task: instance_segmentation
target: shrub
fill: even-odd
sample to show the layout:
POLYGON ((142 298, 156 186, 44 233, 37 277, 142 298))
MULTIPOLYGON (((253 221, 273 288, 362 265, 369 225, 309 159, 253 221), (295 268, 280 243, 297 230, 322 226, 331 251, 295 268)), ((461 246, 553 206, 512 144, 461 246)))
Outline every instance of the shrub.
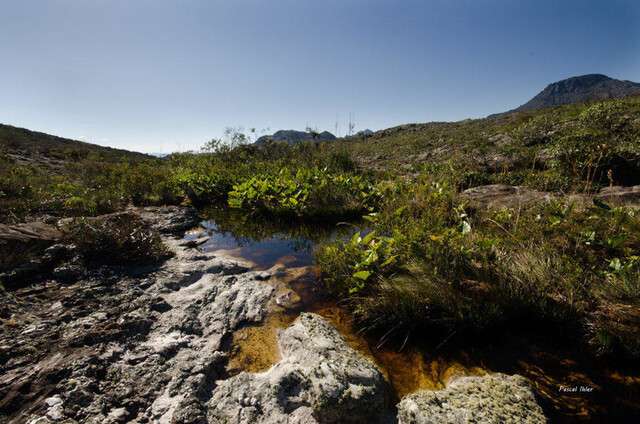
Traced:
POLYGON ((83 260, 87 263, 104 263, 116 265, 132 264, 136 265, 155 264, 171 256, 170 252, 163 244, 157 232, 152 231, 145 223, 139 215, 131 212, 124 212, 105 217, 101 219, 76 219, 66 229, 68 239, 74 243, 83 260))

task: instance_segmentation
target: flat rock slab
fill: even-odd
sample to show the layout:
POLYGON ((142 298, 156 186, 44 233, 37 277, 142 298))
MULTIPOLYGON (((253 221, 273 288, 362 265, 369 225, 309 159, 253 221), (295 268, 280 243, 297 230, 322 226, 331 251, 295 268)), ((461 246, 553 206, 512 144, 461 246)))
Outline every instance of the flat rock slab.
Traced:
POLYGON ((462 196, 476 206, 489 209, 511 208, 519 204, 523 205, 530 204, 547 202, 553 198, 553 194, 533 190, 525 187, 500 184, 489 185, 473 187, 462 192, 462 196))
POLYGON ((374 421, 380 417, 385 406, 386 384, 380 370, 370 361, 351 348, 335 328, 325 319, 315 314, 303 313, 298 320, 287 329, 278 333, 278 341, 283 360, 264 373, 241 373, 227 380, 219 382, 209 402, 209 422, 249 423, 340 423, 374 421))
POLYGON ((518 375, 509 376, 500 374, 477 377, 460 377, 452 381, 445 390, 438 391, 422 390, 404 397, 398 405, 398 424, 481 423, 547 423, 546 418, 536 400, 532 390, 524 378, 518 375))
POLYGON ((163 208, 153 207, 143 207, 131 208, 130 210, 138 214, 149 223, 154 230, 164 234, 170 234, 181 233, 197 226, 202 219, 196 215, 196 208, 176 206, 161 207, 163 208))
POLYGON ((595 196, 598 199, 605 202, 610 201, 618 202, 628 204, 636 204, 640 203, 640 185, 635 186, 631 186, 627 187, 621 186, 607 187, 603 188, 599 194, 595 196))
POLYGON ((0 245, 10 244, 15 247, 18 243, 29 246, 43 246, 50 245, 62 238, 62 233, 52 226, 41 222, 31 222, 14 225, 8 225, 0 224, 0 245))
MULTIPOLYGON (((92 217, 84 217, 90 221, 105 222, 113 221, 123 214, 135 213, 140 216, 152 230, 157 231, 162 234, 171 234, 178 235, 188 230, 197 226, 202 219, 197 216, 195 208, 176 206, 157 207, 150 206, 148 207, 133 207, 123 211, 92 217)), ((73 222, 78 218, 63 218, 58 221, 58 226, 63 227, 73 222)))

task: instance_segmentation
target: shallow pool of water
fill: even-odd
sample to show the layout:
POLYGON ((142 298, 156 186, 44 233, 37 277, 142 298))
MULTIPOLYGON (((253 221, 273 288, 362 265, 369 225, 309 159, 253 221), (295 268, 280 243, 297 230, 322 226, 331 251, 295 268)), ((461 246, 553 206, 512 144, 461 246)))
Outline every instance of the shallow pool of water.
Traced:
POLYGON ((211 238, 200 247, 207 251, 221 253, 251 261, 256 269, 268 269, 280 264, 281 270, 272 283, 294 291, 300 298, 299 306, 271 315, 262 325, 246 327, 234 333, 228 370, 231 375, 241 371, 262 372, 280 360, 275 331, 290 325, 302 311, 318 313, 328 319, 341 333, 352 347, 379 365, 392 388, 392 405, 403 396, 420 389, 443 389, 450 378, 457 375, 478 375, 497 372, 523 375, 529 380, 546 412, 554 422, 594 421, 603 422, 640 422, 640 365, 623 361, 599 360, 586 354, 577 342, 549 335, 545 331, 511 334, 497 334, 489 340, 476 340, 470 345, 463 343, 441 345, 443 335, 425 334, 412 334, 408 344, 402 334, 380 345, 381 334, 362 334, 350 314, 337 299, 329 297, 318 289, 318 275, 313 265, 313 246, 335 237, 347 237, 358 229, 350 224, 334 225, 292 224, 285 222, 261 221, 235 210, 218 209, 205 212, 206 218, 198 228, 188 233, 185 238, 194 239, 206 235, 211 238))

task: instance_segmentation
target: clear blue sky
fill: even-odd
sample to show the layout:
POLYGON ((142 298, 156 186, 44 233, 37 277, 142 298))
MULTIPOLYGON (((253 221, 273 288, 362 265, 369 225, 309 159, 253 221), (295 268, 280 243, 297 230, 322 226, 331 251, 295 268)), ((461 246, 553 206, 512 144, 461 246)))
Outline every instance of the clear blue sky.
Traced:
POLYGON ((196 148, 213 137, 221 137, 225 126, 239 126, 278 129, 303 129, 308 125, 333 132, 337 117, 343 135, 351 112, 357 130, 368 128, 375 130, 409 122, 448 121, 485 116, 523 104, 552 81, 589 73, 603 73, 615 78, 640 81, 640 0, 424 0, 420 1, 386 0, 211 0, 0 0, 0 122, 58 135, 131 150, 164 152, 196 148))

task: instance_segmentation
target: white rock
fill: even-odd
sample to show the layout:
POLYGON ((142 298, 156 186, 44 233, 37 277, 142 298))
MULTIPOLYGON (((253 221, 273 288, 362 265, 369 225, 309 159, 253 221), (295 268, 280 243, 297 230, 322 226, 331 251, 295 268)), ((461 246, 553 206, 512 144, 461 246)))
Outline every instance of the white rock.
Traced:
POLYGON ((52 397, 50 397, 45 400, 45 402, 48 407, 52 407, 59 404, 62 404, 62 400, 60 396, 61 395, 55 395, 52 397))
POLYGON ((64 419, 64 415, 62 406, 61 404, 57 404, 48 409, 48 410, 46 414, 46 417, 53 421, 60 421, 64 419))

